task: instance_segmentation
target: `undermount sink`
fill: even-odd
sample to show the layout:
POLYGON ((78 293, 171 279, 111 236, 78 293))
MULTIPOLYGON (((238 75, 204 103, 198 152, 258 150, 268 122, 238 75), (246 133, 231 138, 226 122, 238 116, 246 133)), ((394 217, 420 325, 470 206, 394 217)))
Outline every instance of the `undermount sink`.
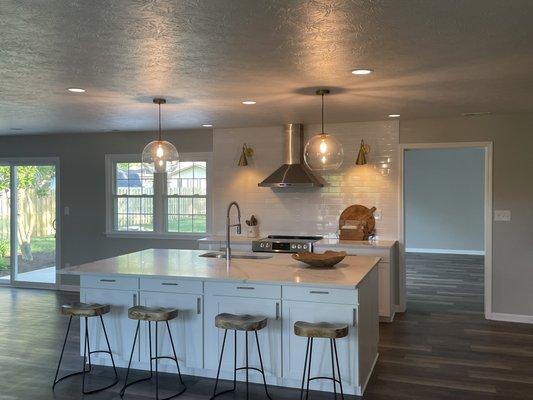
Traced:
MULTIPOLYGON (((271 255, 261 254, 232 254, 231 257, 233 259, 268 259, 273 257, 271 255)), ((210 252, 199 255, 199 257, 214 258, 224 259, 226 258, 226 254, 221 252, 210 252)))

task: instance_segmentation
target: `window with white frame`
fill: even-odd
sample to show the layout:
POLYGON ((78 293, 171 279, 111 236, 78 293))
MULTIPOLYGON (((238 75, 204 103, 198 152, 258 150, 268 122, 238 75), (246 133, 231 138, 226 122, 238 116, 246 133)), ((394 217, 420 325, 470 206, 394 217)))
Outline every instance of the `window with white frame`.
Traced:
POLYGON ((155 174, 148 171, 143 167, 139 156, 117 155, 106 155, 106 176, 108 192, 108 216, 107 225, 109 233, 180 234, 196 234, 208 232, 209 220, 208 166, 209 160, 207 154, 181 155, 179 165, 175 172, 168 174, 155 174))

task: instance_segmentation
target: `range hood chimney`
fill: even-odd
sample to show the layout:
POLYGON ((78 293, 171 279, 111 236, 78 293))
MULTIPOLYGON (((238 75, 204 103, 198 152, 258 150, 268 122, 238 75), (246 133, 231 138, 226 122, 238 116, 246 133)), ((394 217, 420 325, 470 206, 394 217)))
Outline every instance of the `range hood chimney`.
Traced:
POLYGON ((284 126, 285 143, 284 156, 284 164, 276 170, 264 180, 257 185, 261 187, 277 187, 281 188, 288 187, 322 187, 324 186, 320 179, 315 176, 303 163, 304 132, 303 128, 303 124, 288 124, 284 126))

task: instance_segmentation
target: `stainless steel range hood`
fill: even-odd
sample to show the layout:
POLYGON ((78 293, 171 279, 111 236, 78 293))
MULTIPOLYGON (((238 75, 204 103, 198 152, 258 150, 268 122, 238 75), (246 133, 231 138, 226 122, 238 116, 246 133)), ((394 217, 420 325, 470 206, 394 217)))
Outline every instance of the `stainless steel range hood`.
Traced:
POLYGON ((281 188, 288 187, 323 187, 324 185, 321 180, 312 173, 303 163, 303 157, 304 137, 303 124, 288 124, 284 126, 285 142, 285 163, 265 179, 257 185, 261 187, 277 187, 281 188))

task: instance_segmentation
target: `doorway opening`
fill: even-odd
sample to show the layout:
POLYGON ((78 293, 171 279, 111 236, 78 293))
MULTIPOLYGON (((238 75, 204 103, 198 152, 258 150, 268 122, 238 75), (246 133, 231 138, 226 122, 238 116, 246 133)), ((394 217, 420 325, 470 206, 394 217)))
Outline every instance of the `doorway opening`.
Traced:
POLYGON ((491 227, 492 205, 491 201, 492 147, 491 143, 464 143, 442 144, 425 144, 402 145, 401 220, 401 238, 405 251, 402 267, 404 285, 403 304, 408 308, 423 312, 448 311, 464 313, 481 314, 489 318, 491 311, 491 227))
POLYGON ((0 164, 0 284, 10 284, 14 286, 27 287, 56 288, 56 268, 59 264, 58 239, 58 159, 1 159, 0 164))

